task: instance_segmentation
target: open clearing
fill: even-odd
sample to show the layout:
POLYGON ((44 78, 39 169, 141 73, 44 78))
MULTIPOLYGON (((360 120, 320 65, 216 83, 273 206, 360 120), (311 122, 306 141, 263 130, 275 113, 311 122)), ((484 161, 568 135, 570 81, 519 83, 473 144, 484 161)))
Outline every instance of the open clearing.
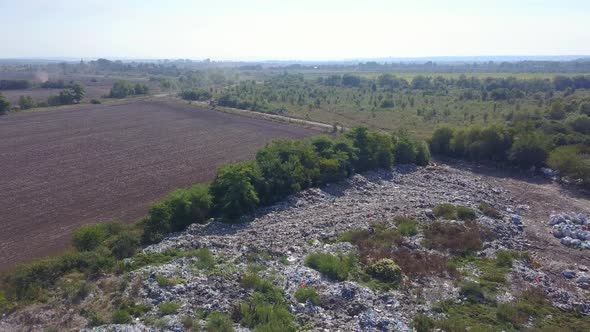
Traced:
POLYGON ((186 105, 158 102, 136 102, 114 106, 89 105, 70 110, 16 114, 0 117, 0 212, 0 270, 5 270, 15 264, 62 251, 68 247, 71 231, 83 224, 111 220, 132 221, 144 215, 150 203, 164 196, 173 189, 211 180, 220 165, 252 158, 258 149, 275 138, 302 138, 320 133, 311 129, 232 115, 186 105))

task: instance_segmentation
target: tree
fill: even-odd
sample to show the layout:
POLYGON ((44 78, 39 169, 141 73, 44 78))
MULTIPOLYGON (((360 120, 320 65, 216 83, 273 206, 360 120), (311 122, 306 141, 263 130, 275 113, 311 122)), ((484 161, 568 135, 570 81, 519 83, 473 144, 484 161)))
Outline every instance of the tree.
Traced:
POLYGON ((395 159, 396 163, 403 164, 408 164, 415 163, 417 154, 417 150, 415 144, 411 139, 406 136, 401 136, 397 141, 395 145, 394 152, 395 159))
POLYGON ((0 115, 5 113, 9 111, 10 107, 10 103, 9 102, 4 96, 0 94, 0 115))
POLYGON ((449 155, 451 152, 451 140, 454 135, 453 129, 447 126, 445 126, 436 129, 432 135, 430 142, 430 147, 432 152, 441 154, 445 155, 449 155))
POLYGON ((24 110, 27 109, 33 108, 35 105, 35 103, 33 99, 29 96, 20 96, 19 101, 19 107, 24 110))
POLYGON ((72 85, 71 89, 73 97, 72 101, 75 103, 80 103, 83 98, 85 95, 85 90, 83 86, 77 83, 76 83, 72 85))
POLYGON ((216 214, 227 220, 234 220, 236 218, 252 211, 257 207, 260 201, 256 190, 256 186, 261 180, 260 172, 254 163, 251 162, 247 163, 241 163, 225 166, 220 168, 210 187, 210 192, 213 202, 213 208, 216 214))
POLYGON ((135 90, 133 86, 128 81, 120 80, 116 82, 115 82, 110 92, 109 96, 112 98, 124 98, 130 95, 131 95, 135 94, 135 90))
POLYGON ((527 169, 533 166, 540 167, 544 165, 548 155, 548 143, 541 135, 535 134, 526 134, 516 138, 509 152, 509 160, 522 168, 527 169))
POLYGON ((565 176, 573 180, 578 180, 587 185, 590 184, 590 148, 586 146, 576 145, 570 145, 557 148, 551 152, 547 161, 548 166, 560 172, 560 176, 565 176))

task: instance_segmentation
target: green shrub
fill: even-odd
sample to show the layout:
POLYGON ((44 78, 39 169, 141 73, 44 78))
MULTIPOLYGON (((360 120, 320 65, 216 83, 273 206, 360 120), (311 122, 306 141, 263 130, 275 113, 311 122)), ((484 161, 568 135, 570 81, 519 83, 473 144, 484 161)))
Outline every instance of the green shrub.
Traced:
POLYGON ((557 148, 550 153, 547 163, 551 168, 559 171, 561 176, 565 176, 574 180, 579 180, 584 184, 590 184, 590 148, 579 145, 571 145, 557 148))
POLYGON ((398 217, 394 220, 397 226, 397 230, 401 235, 406 236, 413 236, 417 234, 417 222, 411 219, 403 217, 398 217))
POLYGON ((457 218, 457 214, 456 207, 453 205, 448 203, 444 203, 436 206, 433 210, 433 214, 437 217, 441 218, 441 217, 448 220, 452 220, 457 218))
POLYGON ((412 327, 418 332, 428 332, 433 330, 435 326, 435 321, 431 318, 430 317, 423 314, 417 314, 414 318, 412 322, 412 327))
POLYGON ((180 307, 180 305, 176 303, 172 302, 164 302, 159 304, 159 310, 162 315, 166 315, 175 314, 178 310, 180 307))
POLYGON ((142 240, 145 244, 154 243, 160 241, 171 231, 170 226, 170 221, 172 214, 172 210, 170 206, 164 202, 158 202, 150 207, 144 226, 144 230, 142 240))
POLYGON ((99 315, 96 311, 92 310, 83 309, 80 314, 85 317, 88 321, 88 325, 91 327, 94 327, 103 325, 107 323, 105 319, 99 315))
MULTIPOLYGON (((262 178, 262 186, 259 192, 259 197, 264 204, 269 204, 277 201, 289 195, 311 186, 319 181, 320 177, 320 159, 315 150, 314 146, 306 142, 279 140, 268 145, 264 148, 258 151, 256 158, 256 162, 261 172, 262 178)), ((336 162, 336 173, 338 169, 337 160, 336 162)))
POLYGON ((304 287, 297 289, 297 290, 294 295, 297 301, 301 303, 305 303, 308 299, 315 305, 319 305, 320 303, 320 298, 315 289, 311 287, 304 287))
POLYGON ((463 282, 460 287, 460 294, 466 298, 468 302, 473 303, 481 303, 485 301, 485 297, 484 292, 480 284, 473 282, 463 282))
POLYGON ((353 145, 357 151, 357 157, 354 163, 354 167, 357 172, 362 172, 379 168, 390 169, 394 162, 393 151, 393 144, 391 136, 383 133, 369 131, 366 127, 358 127, 346 132, 346 137, 350 139, 353 143, 353 145))
POLYGON ((209 314, 208 318, 207 327, 206 325, 207 332, 233 332, 234 330, 233 323, 228 315, 219 312, 213 312, 209 314))
POLYGON ((394 159, 396 163, 401 164, 407 164, 416 163, 417 149, 414 142, 406 136, 401 136, 397 141, 394 148, 394 159))
POLYGON ((367 272, 373 277, 381 281, 391 283, 396 283, 400 281, 402 274, 400 267, 396 264, 393 260, 385 258, 386 259, 381 259, 372 264, 368 267, 367 272))
POLYGON ((212 269, 216 265, 216 261, 215 258, 209 249, 206 248, 196 249, 194 256, 198 258, 196 265, 198 268, 208 270, 212 269))
POLYGON ((318 271, 330 278, 336 280, 343 281, 347 279, 355 264, 354 257, 351 255, 345 256, 341 255, 337 256, 326 253, 314 253, 307 256, 305 260, 305 265, 318 271))
POLYGON ((76 249, 82 251, 90 251, 95 249, 99 246, 102 245, 109 235, 105 224, 91 224, 82 226, 73 232, 72 239, 73 244, 76 249))
POLYGON ((454 136, 454 131, 452 128, 444 126, 436 129, 433 133, 430 140, 430 147, 433 153, 438 154, 447 155, 451 155, 451 141, 454 136))
POLYGON ((467 207, 463 206, 457 206, 456 209, 457 218, 460 220, 466 221, 470 221, 475 220, 477 216, 473 210, 467 207))
POLYGON ((417 153, 416 154, 415 163, 419 166, 426 166, 430 163, 431 157, 430 151, 426 142, 422 141, 416 144, 416 149, 417 153))
POLYGON ((29 109, 35 107, 35 101, 29 96, 20 96, 19 99, 19 105, 22 110, 29 109))
POLYGON ((501 217, 501 213, 497 210, 488 204, 486 203, 480 203, 478 208, 481 210, 483 214, 491 218, 496 219, 500 219, 501 217))
POLYGON ((586 135, 590 135, 590 117, 586 115, 576 115, 578 116, 574 116, 567 119, 567 124, 575 131, 582 134, 586 135))
POLYGON ((114 236, 110 242, 109 247, 113 256, 119 259, 127 258, 132 256, 140 246, 140 236, 135 232, 125 231, 115 236, 114 236))
POLYGON ((217 174, 210 187, 210 191, 213 202, 213 208, 217 214, 227 220, 235 220, 236 218, 253 211, 258 205, 260 201, 256 188, 262 181, 259 170, 254 163, 240 163, 222 167, 218 170, 217 174))
POLYGON ((464 226, 456 223, 442 222, 434 222, 424 227, 424 237, 425 235, 424 245, 432 249, 443 250, 449 250, 451 253, 463 255, 480 250, 482 247, 483 240, 488 234, 488 230, 479 226, 473 222, 466 222, 464 226))
POLYGON ((4 314, 9 312, 12 310, 13 306, 10 302, 6 297, 3 292, 0 292, 0 317, 4 314))
POLYGON ((1 93, 0 95, 0 115, 7 113, 10 109, 10 103, 1 93))
POLYGON ((548 143, 544 136, 529 134, 517 137, 509 152, 509 160, 520 167, 526 169, 533 166, 540 167, 544 165, 548 155, 548 143))
POLYGON ((112 323, 115 324, 128 324, 132 322, 132 318, 130 314, 127 311, 123 310, 118 310, 113 313, 112 319, 112 323))

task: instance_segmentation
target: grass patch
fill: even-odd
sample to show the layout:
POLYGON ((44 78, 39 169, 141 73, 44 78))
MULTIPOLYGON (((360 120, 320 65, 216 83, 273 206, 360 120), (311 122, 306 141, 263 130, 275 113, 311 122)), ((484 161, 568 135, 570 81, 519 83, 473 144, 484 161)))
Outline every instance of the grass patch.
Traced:
POLYGON ((356 264, 356 257, 352 254, 346 255, 340 254, 338 256, 326 253, 312 253, 305 258, 305 265, 318 271, 332 280, 337 280, 342 281, 346 280, 356 264))
POLYGON ((242 287, 253 290, 254 292, 249 300, 241 303, 236 307, 232 315, 234 320, 238 321, 243 325, 256 331, 277 331, 294 332, 298 329, 295 322, 295 318, 290 312, 288 306, 285 300, 283 290, 273 285, 270 281, 262 279, 254 273, 246 273, 241 280, 242 287))
POLYGON ((477 216, 474 211, 470 208, 463 206, 456 206, 452 204, 448 203, 444 203, 436 206, 433 210, 433 214, 437 217, 449 220, 455 220, 470 221, 475 220, 477 216))
POLYGON ((234 332, 233 322, 229 316, 223 313, 219 312, 213 312, 208 315, 208 320, 206 328, 207 332, 234 332))
POLYGON ((132 320, 132 318, 130 314, 125 310, 118 310, 113 313, 112 319, 112 323, 115 324, 129 324, 132 320))
POLYGON ((397 230, 401 236, 413 236, 417 234, 418 232, 418 223, 414 220, 404 217, 398 217, 394 219, 394 221, 397 226, 397 230))
POLYGON ((201 248, 194 251, 193 256, 198 258, 198 260, 195 265, 197 268, 206 270, 210 270, 214 268, 216 264, 216 261, 214 256, 209 249, 205 248, 201 248))
POLYGON ((454 254, 465 255, 482 249, 483 240, 488 238, 491 233, 485 228, 472 221, 468 221, 463 225, 457 223, 443 222, 433 222, 424 228, 424 233, 425 239, 423 244, 430 249, 443 250, 448 250, 454 254))
POLYGON ((479 209, 484 215, 494 219, 500 219, 502 215, 499 211, 488 204, 486 203, 480 203, 478 207, 479 209))
POLYGON ((173 302, 164 302, 159 305, 159 310, 162 315, 168 315, 177 313, 177 312, 180 307, 181 306, 177 303, 173 302))
POLYGON ((304 287, 297 289, 297 290, 294 295, 296 299, 299 303, 303 303, 307 302, 308 298, 314 305, 319 305, 320 303, 320 297, 316 290, 314 288, 310 287, 304 287))

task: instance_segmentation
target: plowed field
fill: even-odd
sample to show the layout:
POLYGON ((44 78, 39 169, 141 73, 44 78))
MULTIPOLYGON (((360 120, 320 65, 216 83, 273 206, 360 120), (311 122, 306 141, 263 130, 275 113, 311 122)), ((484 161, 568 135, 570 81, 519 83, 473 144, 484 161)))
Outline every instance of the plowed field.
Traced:
POLYGON ((181 104, 158 102, 136 102, 117 106, 88 105, 74 110, 68 110, 6 115, 0 118, 0 270, 4 270, 18 263, 63 251, 69 246, 71 231, 83 224, 113 220, 132 221, 144 215, 151 202, 161 198, 173 189, 212 179, 217 168, 221 165, 251 158, 260 147, 275 138, 301 138, 318 134, 315 130, 207 110, 181 104))

